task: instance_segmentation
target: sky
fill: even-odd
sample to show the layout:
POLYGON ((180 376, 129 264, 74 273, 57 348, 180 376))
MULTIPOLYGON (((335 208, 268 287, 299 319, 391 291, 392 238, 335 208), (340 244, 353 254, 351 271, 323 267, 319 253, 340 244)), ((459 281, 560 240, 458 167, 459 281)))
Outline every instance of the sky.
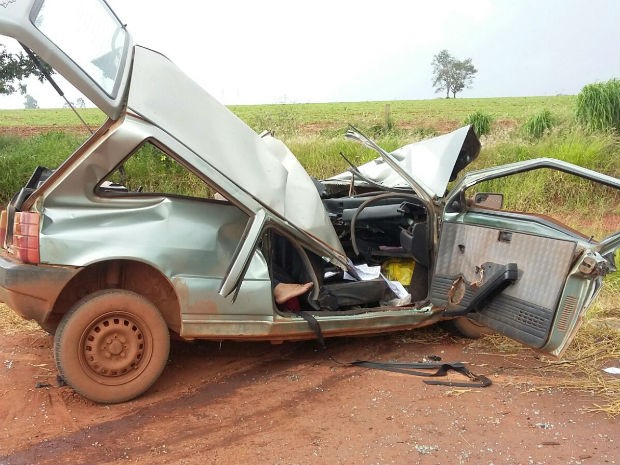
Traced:
MULTIPOLYGON (((429 99, 443 97, 432 88, 432 58, 444 48, 458 59, 470 58, 478 71, 471 86, 456 97, 491 97, 577 94, 585 84, 620 78, 620 0, 440 0, 428 1, 406 0, 314 0, 310 2, 270 0, 229 0, 222 2, 143 0, 109 0, 109 4, 127 26, 136 43, 162 52, 223 104, 299 103, 316 102, 429 99)), ((60 107, 64 103, 50 88, 29 80, 28 89, 42 107, 60 107)), ((11 97, 0 97, 0 108, 22 108, 24 96, 16 95, 11 97)), ((75 100, 79 96, 63 84, 70 99, 75 100)))

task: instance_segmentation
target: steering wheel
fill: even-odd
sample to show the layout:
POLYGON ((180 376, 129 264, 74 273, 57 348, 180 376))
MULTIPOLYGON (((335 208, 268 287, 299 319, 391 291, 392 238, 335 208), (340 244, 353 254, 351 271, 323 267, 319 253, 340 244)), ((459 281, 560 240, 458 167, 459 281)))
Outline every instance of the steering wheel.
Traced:
POLYGON ((380 200, 391 198, 411 198, 417 200, 420 198, 413 194, 401 193, 387 192, 389 193, 380 194, 370 198, 359 205, 351 219, 350 227, 350 231, 351 243, 355 254, 360 256, 359 248, 357 243, 356 232, 356 222, 358 217, 365 208, 374 203, 380 200))

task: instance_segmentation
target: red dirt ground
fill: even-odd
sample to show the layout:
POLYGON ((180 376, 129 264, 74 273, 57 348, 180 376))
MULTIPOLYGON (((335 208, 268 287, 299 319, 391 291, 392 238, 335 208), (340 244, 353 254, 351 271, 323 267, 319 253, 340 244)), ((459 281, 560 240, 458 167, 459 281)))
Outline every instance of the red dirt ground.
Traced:
POLYGON ((87 130, 82 126, 72 125, 66 126, 50 125, 48 126, 0 126, 0 135, 9 136, 29 137, 50 132, 66 132, 78 134, 88 134, 87 130))
POLYGON ((287 343, 277 346, 266 343, 173 342, 169 364, 158 382, 141 398, 119 405, 97 405, 80 397, 69 387, 56 387, 56 371, 52 356, 52 337, 39 330, 25 329, 16 333, 0 335, 0 464, 109 464, 113 463, 204 464, 404 464, 615 464, 620 462, 620 419, 586 411, 598 401, 588 394, 558 389, 556 379, 543 378, 535 368, 540 363, 535 352, 525 350, 513 355, 491 355, 470 341, 452 337, 437 329, 368 338, 328 340, 331 355, 340 360, 359 359, 417 361, 432 353, 448 361, 466 361, 473 372, 491 377, 493 385, 487 388, 460 388, 424 385, 422 378, 355 367, 344 367, 327 359, 312 342, 287 343), (49 387, 37 387, 37 383, 50 383, 49 387))

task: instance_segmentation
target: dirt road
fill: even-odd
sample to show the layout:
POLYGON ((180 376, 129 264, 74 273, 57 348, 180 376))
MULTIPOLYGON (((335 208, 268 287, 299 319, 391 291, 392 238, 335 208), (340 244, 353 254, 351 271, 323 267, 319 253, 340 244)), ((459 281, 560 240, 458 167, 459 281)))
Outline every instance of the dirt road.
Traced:
POLYGON ((0 335, 0 464, 104 464, 108 463, 181 464, 407 464, 595 464, 620 463, 620 419, 586 411, 598 401, 589 394, 557 389, 557 379, 540 376, 537 355, 527 349, 516 354, 488 355, 477 343, 452 337, 438 329, 369 338, 328 340, 331 354, 342 361, 359 359, 417 361, 432 353, 447 361, 466 361, 473 372, 491 377, 494 385, 483 389, 424 385, 421 378, 367 369, 341 366, 327 359, 312 342, 288 343, 276 346, 265 343, 173 343, 169 364, 162 377, 146 395, 125 404, 105 406, 86 401, 67 387, 56 387, 56 374, 51 350, 52 338, 39 330, 25 329, 15 333, 0 335))

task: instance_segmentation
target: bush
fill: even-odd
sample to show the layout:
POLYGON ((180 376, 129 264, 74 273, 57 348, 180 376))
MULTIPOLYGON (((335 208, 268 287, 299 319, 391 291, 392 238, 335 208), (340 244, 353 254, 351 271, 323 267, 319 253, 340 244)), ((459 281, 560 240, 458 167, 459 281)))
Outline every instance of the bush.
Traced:
POLYGON ((464 124, 472 125, 478 137, 489 134, 491 130, 491 124, 493 119, 491 115, 478 111, 468 115, 466 119, 464 120, 464 124))
POLYGON ((576 112, 577 120, 586 127, 592 130, 607 130, 611 129, 620 132, 620 80, 616 79, 612 79, 604 83, 598 83, 586 85, 577 96, 577 110, 576 112))
POLYGON ((543 110, 529 118, 522 127, 523 132, 529 137, 533 139, 539 139, 555 125, 555 118, 548 109, 543 109, 543 110))

